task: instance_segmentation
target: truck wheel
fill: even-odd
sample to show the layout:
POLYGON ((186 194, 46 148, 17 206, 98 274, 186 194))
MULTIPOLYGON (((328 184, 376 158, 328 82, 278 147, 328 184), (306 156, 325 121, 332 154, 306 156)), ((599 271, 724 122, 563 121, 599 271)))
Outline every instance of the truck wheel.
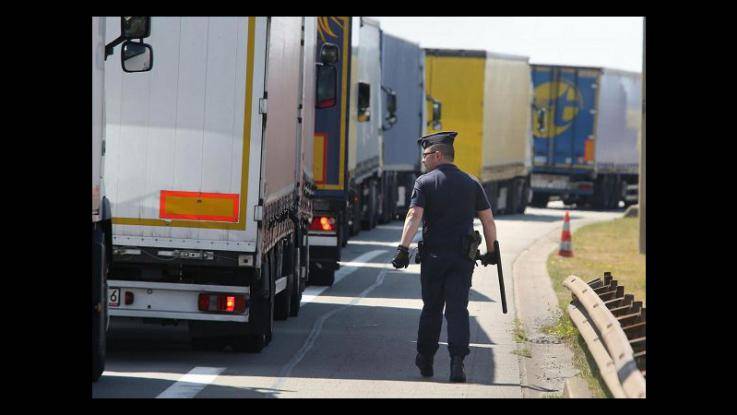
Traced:
POLYGON ((105 285, 105 261, 106 255, 104 241, 105 236, 99 226, 93 225, 92 232, 93 245, 92 276, 92 292, 91 311, 93 335, 92 338, 92 352, 93 362, 91 376, 93 382, 98 380, 104 370, 106 353, 106 336, 107 302, 105 285))
POLYGON ((518 187, 519 191, 518 203, 514 212, 518 214, 524 214, 526 209, 529 198, 529 194, 530 190, 526 180, 521 180, 518 187))
POLYGON ((287 287, 283 291, 276 295, 275 299, 274 314, 274 319, 278 321, 288 320, 287 319, 291 313, 292 297, 294 290, 292 280, 293 282, 293 276, 287 276, 287 287))
POLYGON ((509 214, 513 214, 517 213, 520 198, 521 198, 520 194, 521 190, 519 181, 514 179, 513 179, 508 182, 508 192, 505 213, 509 214))
POLYGON ((351 232, 351 236, 355 236, 359 234, 361 230, 362 226, 361 227, 360 212, 360 208, 357 204, 353 209, 352 221, 351 232))
POLYGON ((276 274, 273 277, 275 281, 283 276, 283 269, 286 268, 290 274, 286 276, 287 280, 286 288, 275 297, 275 306, 274 319, 280 321, 286 320, 291 313, 292 297, 295 290, 294 285, 295 274, 294 265, 293 250, 290 242, 285 252, 277 254, 281 259, 281 267, 275 267, 276 274), (282 269, 282 273, 278 271, 282 269))
POLYGON ((302 266, 300 249, 296 249, 293 245, 293 255, 294 260, 292 269, 294 280, 294 288, 292 292, 291 299, 290 316, 294 317, 298 316, 301 305, 302 294, 304 290, 304 280, 301 271, 302 266))
POLYGON ((372 181, 368 184, 369 188, 369 194, 366 202, 367 206, 366 219, 361 221, 363 230, 369 230, 373 229, 376 225, 377 205, 377 195, 375 183, 372 181))
POLYGON ((350 232, 348 228, 348 224, 346 220, 345 219, 341 217, 339 230, 340 244, 341 247, 346 247, 350 232))
POLYGON ((250 324, 255 327, 252 334, 240 334, 231 337, 229 342, 234 351, 239 352, 247 352, 258 353, 271 341, 273 328, 275 295, 274 297, 275 282, 272 274, 271 253, 265 259, 262 269, 262 278, 268 278, 270 286, 268 298, 265 298, 259 293, 252 297, 250 309, 250 324))
POLYGON ((332 286, 334 282, 335 270, 318 269, 317 267, 310 267, 310 284, 318 286, 332 286))
POLYGON ((530 204, 534 207, 541 208, 543 208, 547 207, 548 202, 549 198, 549 195, 543 194, 539 194, 533 193, 532 200, 530 204))

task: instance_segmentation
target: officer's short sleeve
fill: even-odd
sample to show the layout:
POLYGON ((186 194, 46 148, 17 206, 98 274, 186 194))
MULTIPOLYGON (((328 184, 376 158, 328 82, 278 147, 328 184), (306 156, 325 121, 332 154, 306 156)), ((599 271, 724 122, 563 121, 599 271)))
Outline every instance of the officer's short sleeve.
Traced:
POLYGON ((487 196, 483 188, 480 183, 476 181, 476 211, 480 211, 490 209, 490 204, 488 200, 487 196))
POLYGON ((415 182, 411 197, 409 208, 416 207, 414 206, 424 208, 425 206, 425 196, 423 192, 422 187, 423 182, 418 178, 415 182))

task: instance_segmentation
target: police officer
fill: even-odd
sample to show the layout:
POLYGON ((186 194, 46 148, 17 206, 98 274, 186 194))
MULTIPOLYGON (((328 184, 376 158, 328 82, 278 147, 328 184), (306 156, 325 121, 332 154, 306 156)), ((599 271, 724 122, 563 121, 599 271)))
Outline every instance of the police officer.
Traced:
POLYGON ((464 250, 467 246, 468 235, 473 233, 473 220, 477 215, 481 220, 487 247, 483 260, 492 264, 496 263, 493 243, 496 239, 496 231, 493 217, 487 197, 478 180, 465 173, 452 163, 454 158, 453 142, 458 132, 448 131, 424 136, 417 141, 423 149, 422 160, 428 172, 416 179, 400 243, 392 263, 395 268, 407 267, 409 263, 409 246, 422 220, 423 226, 423 245, 421 253, 421 283, 423 306, 419 324, 416 363, 423 377, 432 377, 434 356, 439 347, 438 343, 441 330, 444 305, 447 323, 448 347, 451 360, 450 382, 465 382, 463 359, 469 352, 469 316, 467 308, 472 275, 475 263, 464 250))

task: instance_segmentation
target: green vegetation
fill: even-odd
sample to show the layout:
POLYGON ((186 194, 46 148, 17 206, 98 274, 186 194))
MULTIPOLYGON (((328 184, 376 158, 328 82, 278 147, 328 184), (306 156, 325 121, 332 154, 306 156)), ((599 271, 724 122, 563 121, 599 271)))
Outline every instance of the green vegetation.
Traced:
POLYGON ((523 324, 519 319, 515 318, 514 323, 514 330, 513 335, 514 333, 515 342, 520 343, 526 342, 528 340, 527 339, 523 325, 523 324))
POLYGON ((531 353, 528 347, 525 344, 525 346, 516 350, 512 351, 513 354, 523 357, 530 358, 532 357, 531 353))
POLYGON ((558 256, 557 251, 550 255, 547 262, 547 267, 557 294, 561 307, 565 312, 565 306, 570 300, 570 292, 562 286, 562 281, 570 275, 575 275, 585 281, 589 281, 598 277, 603 277, 604 272, 610 272, 620 285, 625 287, 625 293, 633 294, 636 301, 643 301, 644 306, 646 297, 645 282, 645 256, 639 253, 639 218, 622 218, 606 222, 597 223, 580 228, 572 236, 572 247, 575 257, 567 258, 558 256))

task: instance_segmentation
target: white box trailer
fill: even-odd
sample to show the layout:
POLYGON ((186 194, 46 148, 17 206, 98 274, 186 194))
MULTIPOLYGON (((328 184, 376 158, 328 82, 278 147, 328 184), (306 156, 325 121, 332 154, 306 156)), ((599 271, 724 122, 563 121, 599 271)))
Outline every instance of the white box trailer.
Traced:
POLYGON ((301 229, 306 226, 304 185, 301 153, 307 130, 301 124, 302 109, 314 107, 314 97, 302 92, 316 81, 302 77, 305 57, 314 56, 314 42, 303 45, 303 24, 315 18, 289 17, 154 17, 151 42, 159 45, 155 68, 144 76, 124 79, 121 68, 108 61, 106 81, 109 195, 112 204, 114 257, 109 286, 111 316, 186 321, 196 345, 213 336, 227 339, 234 348, 258 351, 270 341, 273 321, 298 313, 305 271, 299 262, 307 242, 301 229))
POLYGON ((485 68, 482 158, 481 180, 496 212, 510 214, 523 213, 531 197, 530 182, 530 174, 532 162, 532 132, 530 123, 533 92, 530 66, 528 57, 487 52, 485 68))
POLYGON ((353 225, 352 234, 358 234, 360 224, 362 228, 368 230, 373 229, 381 218, 383 205, 382 200, 382 177, 381 144, 383 140, 382 119, 383 94, 381 88, 381 31, 379 22, 365 17, 352 17, 352 51, 350 87, 348 165, 349 182, 350 192, 358 198, 357 204, 355 197, 350 199, 352 216, 350 220, 353 225))

